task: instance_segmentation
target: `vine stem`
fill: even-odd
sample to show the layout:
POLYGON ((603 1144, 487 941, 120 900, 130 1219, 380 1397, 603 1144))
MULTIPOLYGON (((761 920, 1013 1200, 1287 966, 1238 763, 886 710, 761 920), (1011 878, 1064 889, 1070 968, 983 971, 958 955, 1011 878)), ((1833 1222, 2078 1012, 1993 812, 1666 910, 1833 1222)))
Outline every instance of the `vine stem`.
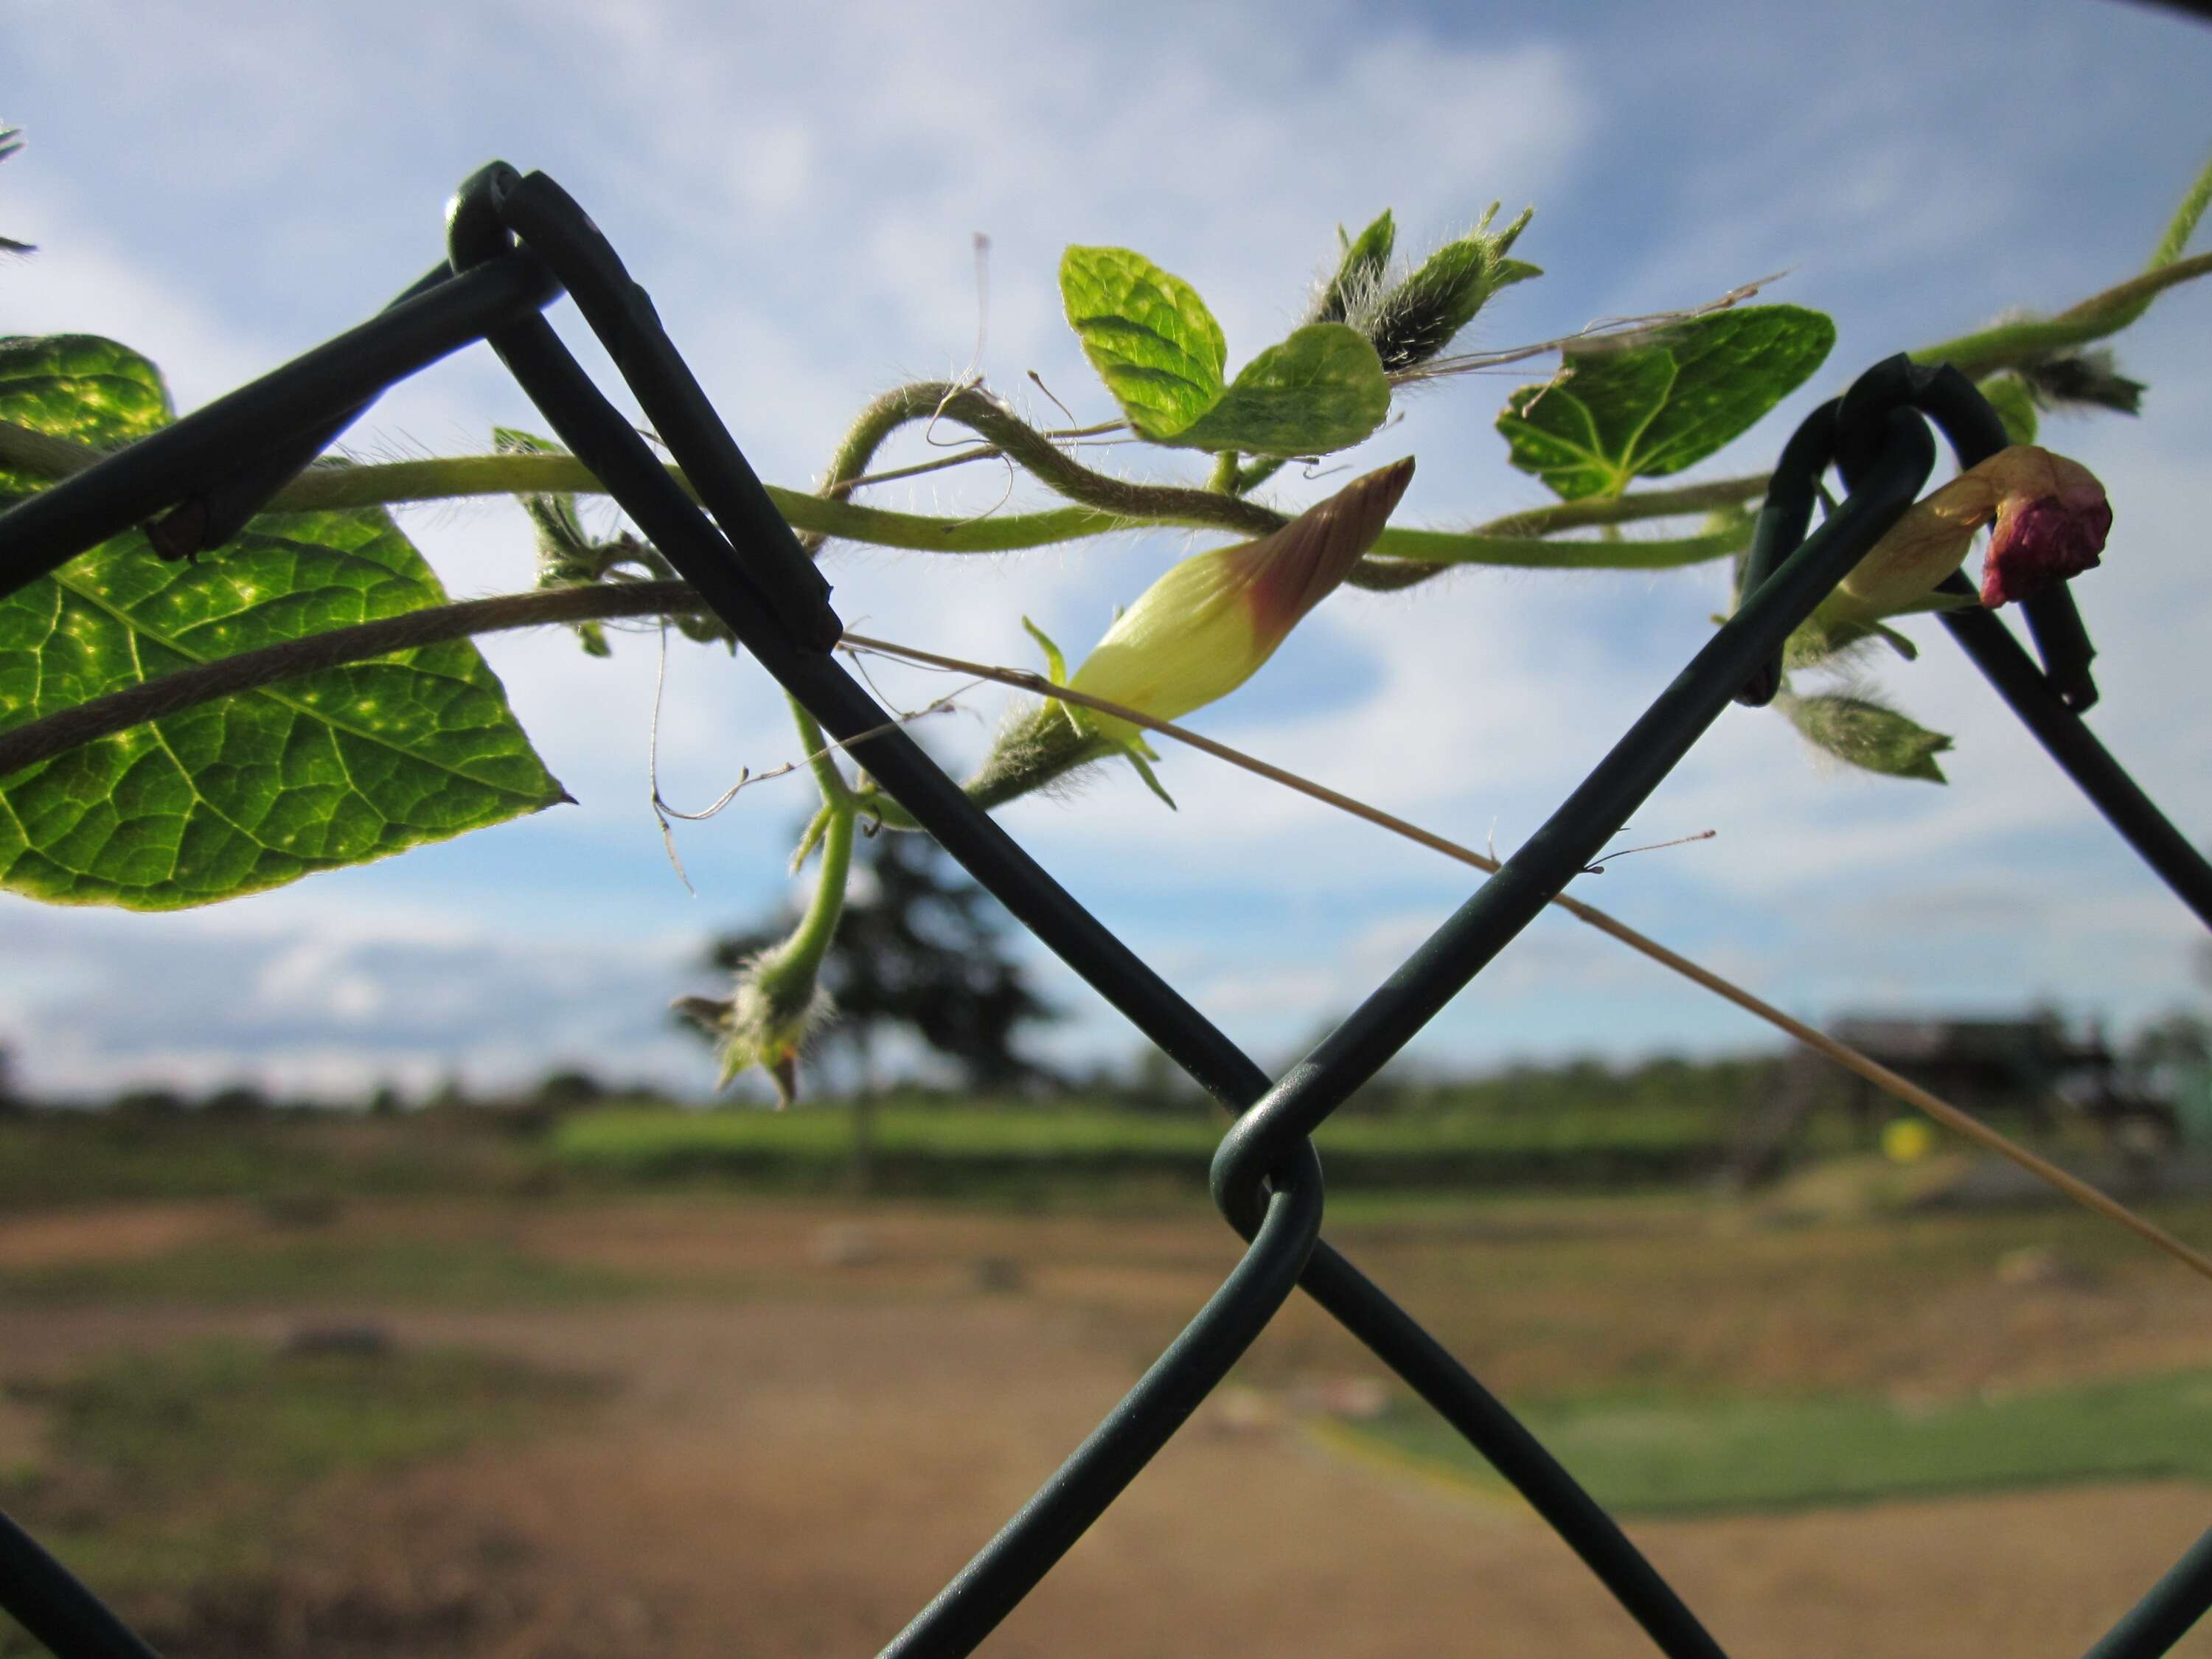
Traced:
POLYGON ((2003 323, 1911 354, 1921 363, 1948 362, 1972 378, 2032 362, 2043 356, 2111 336, 2137 320, 2163 289, 2212 273, 2212 253, 2185 259, 2179 257, 2212 202, 2212 161, 2199 172, 2173 213, 2142 273, 2079 302, 2052 317, 2003 323))
POLYGON ((213 700, 320 670, 477 635, 549 624, 707 612, 707 607, 690 585, 677 580, 557 588, 451 604, 309 635, 189 666, 62 709, 0 733, 0 781, 92 741, 213 700))
POLYGON ((798 975, 811 985, 834 938, 846 895, 857 815, 854 793, 836 767, 833 753, 812 717, 793 701, 792 708, 823 799, 827 821, 821 840, 822 851, 814 894, 793 933, 775 951, 775 971, 778 975, 798 975))
POLYGON ((2212 273, 2212 252, 2163 264, 2050 318, 2004 324, 1912 352, 1914 361, 1924 363, 1948 362, 1975 380, 2111 336, 2136 320, 2154 296, 2168 288, 2212 273))
MULTIPOLYGON (((952 520, 866 507, 833 493, 850 485, 840 471, 819 495, 766 487, 780 512, 811 550, 831 538, 911 550, 958 554, 1004 553, 1146 527, 1222 530, 1256 536, 1279 529, 1287 519, 1261 504, 1208 490, 1151 486, 1114 478, 1070 462, 1044 435, 1024 427, 1045 452, 1073 471, 1060 481, 1080 483, 1096 500, 1042 511, 952 520)), ((1462 532, 1387 528, 1352 580, 1369 587, 1404 586, 1404 565, 1488 564, 1514 568, 1659 568, 1698 562, 1735 551, 1705 538, 1626 543, 1544 540, 1555 532, 1680 516, 1755 499, 1765 492, 1765 475, 1518 511, 1462 532)), ((516 453, 383 463, 315 465, 296 477, 268 504, 270 512, 340 510, 471 496, 605 493, 604 484, 572 455, 516 453)), ((82 471, 102 458, 95 447, 0 420, 0 464, 57 480, 82 471)), ((881 434, 913 418, 921 386, 888 395, 906 409, 881 434)), ((670 475, 689 491, 681 470, 671 465, 670 475)))

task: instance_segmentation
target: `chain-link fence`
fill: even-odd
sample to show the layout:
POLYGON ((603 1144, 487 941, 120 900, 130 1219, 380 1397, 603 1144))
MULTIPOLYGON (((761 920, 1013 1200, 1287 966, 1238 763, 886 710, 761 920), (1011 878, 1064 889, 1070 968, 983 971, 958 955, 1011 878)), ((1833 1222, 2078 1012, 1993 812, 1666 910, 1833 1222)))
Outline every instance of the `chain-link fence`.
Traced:
MULTIPOLYGON (((488 340, 563 441, 758 660, 840 743, 864 742, 871 775, 1022 922, 1236 1116, 1212 1162, 1212 1196, 1249 1247, 1236 1268, 1103 1423, 884 1651, 916 1659, 969 1653, 1035 1587, 1187 1420, 1297 1289, 1315 1298, 1468 1439, 1556 1530, 1670 1659, 1720 1659, 1716 1641, 1601 1507, 1476 1378, 1321 1235, 1324 1187, 1310 1137, 1589 865, 1732 700, 1759 703, 1775 695, 1783 642, 1917 498, 1936 460, 1931 421, 1968 466, 2006 445, 1997 417, 1963 375, 1893 357, 1809 416, 1786 446, 1759 514, 1740 606, 1539 830, 1344 1023, 1279 1079, 1272 1079, 1084 908, 945 775, 835 659, 843 630, 828 592, 610 245, 558 184, 495 163, 467 180, 451 206, 449 257, 374 319, 0 516, 0 596, 136 525, 169 557, 219 548, 391 385, 478 338, 488 340), (539 313, 565 289, 606 349, 705 510, 595 386, 539 313), (1832 465, 1847 492, 1808 535, 1821 477, 1832 465)), ((1972 607, 1943 613, 1945 625, 2061 766, 2198 916, 2212 925, 2212 869, 2106 753, 2079 717, 2095 699, 2089 641, 2063 585, 2025 605, 2039 665, 1993 615, 1972 607)), ((35 1541, 0 1516, 0 1603, 60 1659, 145 1659, 149 1647, 35 1541)), ((2143 1659, 2165 1652, 2212 1603, 2211 1531, 2092 1650, 2095 1659, 2143 1659)))

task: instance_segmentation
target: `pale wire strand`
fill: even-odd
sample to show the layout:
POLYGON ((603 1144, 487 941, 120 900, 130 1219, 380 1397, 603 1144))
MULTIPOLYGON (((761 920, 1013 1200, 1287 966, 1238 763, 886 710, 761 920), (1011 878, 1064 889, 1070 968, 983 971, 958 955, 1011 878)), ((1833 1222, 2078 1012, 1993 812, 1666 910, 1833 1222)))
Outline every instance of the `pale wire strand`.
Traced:
MULTIPOLYGON (((2212 1280, 2212 1260, 2091 1185, 1869 1057, 1588 904, 1560 893, 1549 902, 1753 1015, 1984 1149, 2011 1161, 2075 1202, 2119 1225, 2208 1280, 2212 1280)), ((1035 672, 984 665, 848 633, 843 636, 844 646, 1010 686, 1131 722, 1318 800, 1486 872, 1496 873, 1501 862, 1379 809, 1176 724, 1051 683, 1035 672)))
POLYGON ((833 740, 819 750, 755 775, 741 765, 739 779, 702 810, 685 811, 668 804, 660 790, 658 774, 658 752, 667 661, 667 625, 662 623, 649 729, 648 756, 649 804, 659 827, 666 857, 689 893, 697 896, 676 848, 672 819, 702 823, 725 811, 745 788, 788 775, 826 756, 849 750, 854 744, 936 714, 959 711, 957 700, 985 682, 981 678, 972 680, 916 710, 894 710, 896 718, 843 741, 833 740))

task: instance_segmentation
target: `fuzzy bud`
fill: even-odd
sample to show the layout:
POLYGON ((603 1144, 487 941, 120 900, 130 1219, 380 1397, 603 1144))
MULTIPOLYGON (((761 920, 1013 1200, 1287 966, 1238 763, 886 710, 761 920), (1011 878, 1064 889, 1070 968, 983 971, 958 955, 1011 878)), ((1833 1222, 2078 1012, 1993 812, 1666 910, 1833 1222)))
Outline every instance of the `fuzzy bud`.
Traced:
POLYGON ((1501 232, 1487 230, 1498 204, 1493 204, 1473 232, 1437 249, 1393 289, 1379 297, 1364 327, 1386 370, 1396 372, 1423 363, 1442 353, 1495 293, 1505 286, 1542 274, 1539 267, 1505 257, 1534 213, 1528 209, 1501 232))
POLYGON ((746 962, 738 970, 731 997, 721 999, 688 996, 677 999, 671 1006, 679 1014, 719 1042, 717 1087, 725 1087, 750 1066, 760 1066, 775 1085, 779 1108, 790 1105, 797 1097, 797 1059, 809 1035, 833 1014, 830 999, 817 987, 811 965, 801 974, 772 949, 746 962))

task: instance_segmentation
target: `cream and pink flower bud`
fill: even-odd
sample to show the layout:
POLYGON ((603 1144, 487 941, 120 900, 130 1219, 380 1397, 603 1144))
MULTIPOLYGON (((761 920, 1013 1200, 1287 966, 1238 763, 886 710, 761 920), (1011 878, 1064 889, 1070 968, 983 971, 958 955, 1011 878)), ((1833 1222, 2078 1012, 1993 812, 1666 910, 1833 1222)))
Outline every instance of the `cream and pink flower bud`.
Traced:
POLYGON ((2032 448, 2028 453, 2050 465, 2039 468, 2025 468, 1999 506, 1990 543, 1984 558, 1980 591, 1983 605, 1990 607, 2032 598, 2051 586, 2099 565, 2113 516, 2101 484, 2087 470, 2064 458, 2032 448))
MULTIPOLYGON (((1248 544, 1196 554, 1168 571, 1121 616, 1068 682, 1071 689, 1168 720, 1225 696, 1256 672, 1303 617, 1340 584, 1376 542, 1411 480, 1414 462, 1409 458, 1359 478, 1270 535, 1248 544)), ((1079 719, 1117 739, 1134 738, 1138 731, 1127 722, 1086 710, 1079 719)))
POLYGON ((1929 592, 1961 564, 1976 531, 1994 520, 1996 524, 1984 568, 1980 600, 1989 607, 2026 598, 2098 564, 2112 517, 2102 485, 2080 464, 2035 446, 2016 444, 1996 453, 1913 504, 1838 588, 1836 608, 1842 614, 1869 620, 1923 607, 1929 592))

